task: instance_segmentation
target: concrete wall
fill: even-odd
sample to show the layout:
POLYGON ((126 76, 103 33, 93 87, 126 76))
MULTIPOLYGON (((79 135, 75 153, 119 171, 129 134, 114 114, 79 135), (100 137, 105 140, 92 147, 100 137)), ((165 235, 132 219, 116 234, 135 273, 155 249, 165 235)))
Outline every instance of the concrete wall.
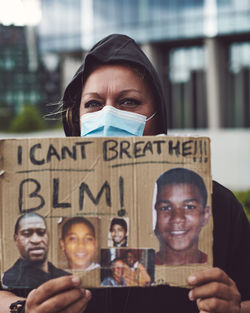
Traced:
POLYGON ((168 135, 174 135, 178 134, 182 135, 186 134, 191 135, 207 136, 211 138, 211 155, 212 175, 213 179, 217 181, 232 190, 243 190, 250 189, 250 130, 236 129, 219 129, 217 130, 200 130, 196 131, 192 130, 173 130, 169 131, 168 135))

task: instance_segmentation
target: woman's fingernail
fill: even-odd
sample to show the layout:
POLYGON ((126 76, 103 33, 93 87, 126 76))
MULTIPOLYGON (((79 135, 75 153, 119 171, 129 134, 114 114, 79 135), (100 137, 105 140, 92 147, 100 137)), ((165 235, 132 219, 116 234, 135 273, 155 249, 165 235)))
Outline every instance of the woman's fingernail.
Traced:
POLYGON ((82 295, 84 295, 85 297, 86 293, 86 289, 84 288, 80 288, 80 289, 82 293, 82 295))
POLYGON ((85 295, 89 301, 91 298, 91 292, 89 290, 85 290, 85 295))
POLYGON ((188 277, 188 282, 190 283, 194 283, 196 281, 196 277, 192 275, 188 277))
POLYGON ((76 276, 73 276, 72 278, 72 282, 76 285, 78 285, 80 282, 80 278, 76 276))
POLYGON ((193 291, 191 290, 188 295, 190 300, 193 301, 194 299, 193 295, 193 291))

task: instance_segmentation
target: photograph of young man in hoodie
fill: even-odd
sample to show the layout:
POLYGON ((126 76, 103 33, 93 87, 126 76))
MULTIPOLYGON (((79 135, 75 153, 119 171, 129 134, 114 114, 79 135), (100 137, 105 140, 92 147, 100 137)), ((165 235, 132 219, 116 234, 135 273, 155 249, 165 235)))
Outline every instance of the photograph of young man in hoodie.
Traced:
MULTIPOLYGON (((192 290, 183 288, 160 286, 140 288, 116 288, 87 290, 80 288, 80 278, 69 276, 52 280, 42 285, 30 293, 27 298, 25 308, 27 313, 40 313, 69 312, 73 313, 88 312, 100 312, 105 313, 124 312, 128 313, 141 312, 151 312, 158 313, 163 312, 166 308, 172 313, 206 312, 231 313, 240 312, 242 304, 246 308, 245 312, 250 312, 250 293, 250 268, 249 264, 250 256, 250 230, 248 221, 241 206, 231 192, 214 181, 212 205, 214 222, 214 267, 204 271, 198 271, 186 278, 192 290)), ((82 64, 67 87, 64 93, 61 110, 64 129, 66 136, 134 136, 167 134, 167 122, 166 106, 162 88, 158 75, 149 60, 134 40, 125 35, 114 34, 106 37, 93 46, 86 56, 82 64)), ((0 291, 0 312, 8 313, 10 304, 20 299, 13 294, 0 291)))
POLYGON ((183 168, 173 168, 161 174, 156 183, 156 198, 152 208, 155 219, 155 223, 154 232, 160 244, 160 249, 155 256, 155 265, 178 265, 206 263, 209 256, 199 249, 199 236, 202 229, 208 222, 210 214, 210 209, 207 205, 207 199, 208 197, 206 187, 202 177, 193 171, 183 168))

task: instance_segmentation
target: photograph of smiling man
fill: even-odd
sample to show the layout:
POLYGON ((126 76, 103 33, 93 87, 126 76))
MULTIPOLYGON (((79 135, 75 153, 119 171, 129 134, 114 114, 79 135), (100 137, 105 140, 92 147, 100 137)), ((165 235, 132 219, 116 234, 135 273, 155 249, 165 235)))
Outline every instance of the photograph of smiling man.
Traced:
POLYGON ((111 240, 108 241, 108 246, 111 247, 127 247, 128 243, 128 235, 127 237, 128 231, 128 225, 126 220, 122 218, 114 218, 111 220, 109 232, 109 237, 111 237, 111 240))
POLYGON ((165 172, 157 179, 156 184, 155 202, 153 208, 154 232, 159 241, 160 247, 159 251, 155 255, 155 265, 161 265, 165 264, 170 265, 179 265, 201 263, 207 263, 207 254, 199 250, 199 235, 203 226, 207 224, 210 214, 210 209, 207 205, 207 190, 204 182, 200 175, 190 170, 182 168, 174 168, 165 172))

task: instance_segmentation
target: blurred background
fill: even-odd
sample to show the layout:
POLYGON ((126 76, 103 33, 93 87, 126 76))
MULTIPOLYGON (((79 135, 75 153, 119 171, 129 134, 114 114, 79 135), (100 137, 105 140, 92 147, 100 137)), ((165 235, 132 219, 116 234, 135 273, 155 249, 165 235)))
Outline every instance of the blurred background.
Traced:
POLYGON ((167 102, 169 134, 205 135, 211 137, 212 157, 212 177, 235 191, 250 212, 250 24, 250 0, 7 0, 0 0, 0 138, 34 136, 63 136, 60 120, 46 120, 42 117, 52 110, 61 97, 64 89, 83 59, 85 53, 98 40, 111 33, 124 33, 134 38, 153 62, 161 77, 167 102))

